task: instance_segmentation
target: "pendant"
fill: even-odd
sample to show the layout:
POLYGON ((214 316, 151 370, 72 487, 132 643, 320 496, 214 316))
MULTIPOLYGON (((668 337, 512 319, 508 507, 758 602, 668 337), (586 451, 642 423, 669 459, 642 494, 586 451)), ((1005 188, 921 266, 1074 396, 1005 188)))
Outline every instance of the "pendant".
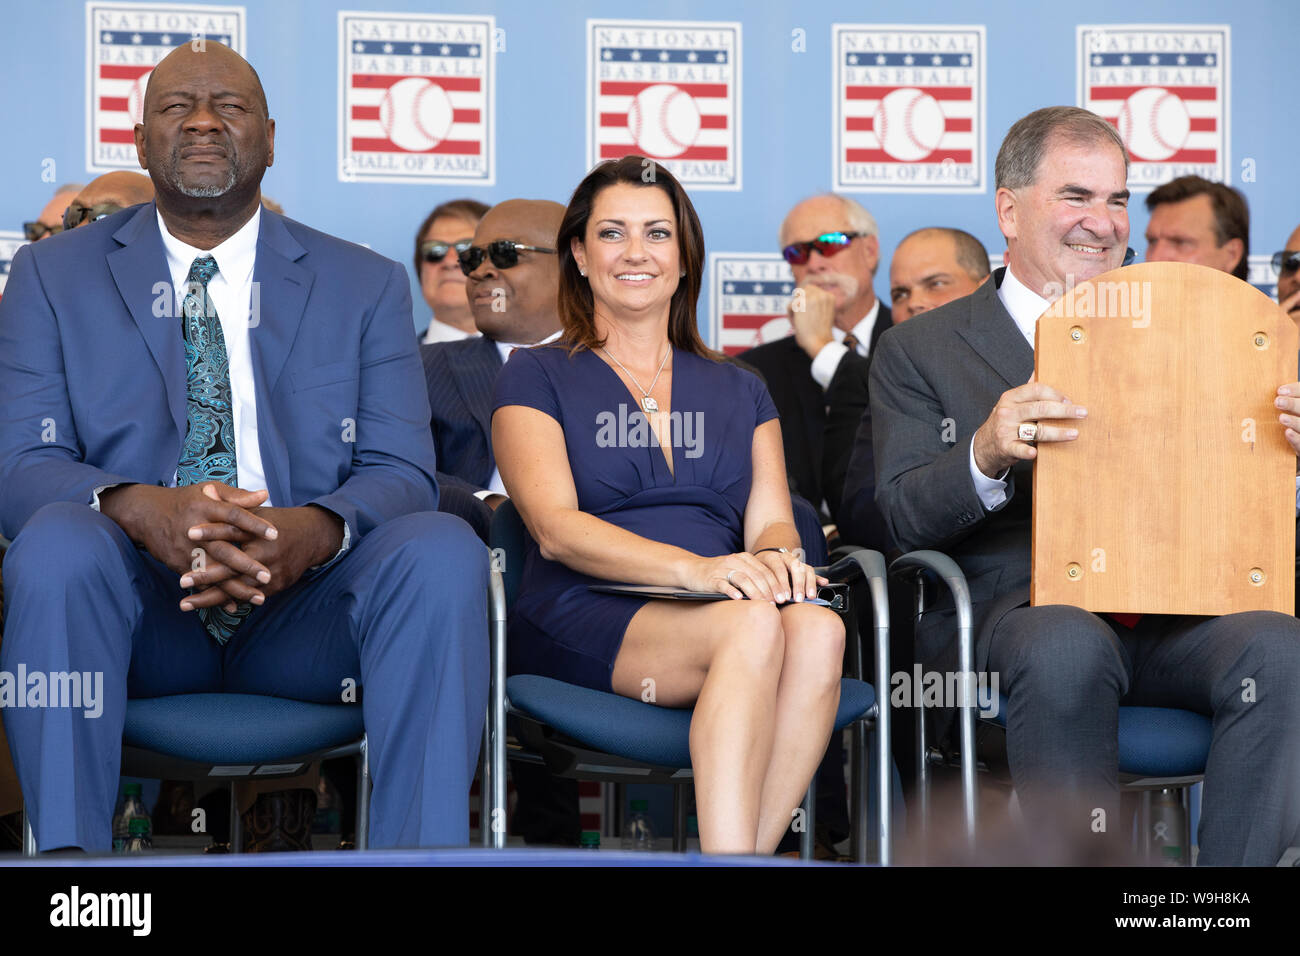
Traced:
POLYGON ((643 408, 646 413, 654 413, 659 411, 659 407, 657 401, 653 397, 645 396, 641 402, 643 408))

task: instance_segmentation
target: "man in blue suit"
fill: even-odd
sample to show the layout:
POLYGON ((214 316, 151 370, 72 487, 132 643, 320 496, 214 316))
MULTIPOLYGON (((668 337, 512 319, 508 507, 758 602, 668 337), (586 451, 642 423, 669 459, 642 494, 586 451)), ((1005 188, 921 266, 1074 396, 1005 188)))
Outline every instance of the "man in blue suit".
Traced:
POLYGON ((176 49, 153 70, 135 137, 140 162, 156 184, 156 203, 132 208, 17 254, 0 313, 0 532, 15 539, 4 561, 7 625, 0 665, 6 672, 103 674, 101 713, 61 706, 5 706, 4 718, 39 849, 107 850, 127 697, 227 691, 339 703, 360 692, 375 788, 370 843, 377 847, 464 844, 468 838, 468 795, 487 700, 486 551, 462 522, 436 512, 438 492, 406 276, 399 264, 259 208, 259 181, 273 161, 274 128, 256 72, 232 50, 210 41, 176 49))
POLYGON ((437 479, 444 494, 440 509, 465 518, 486 539, 491 510, 504 499, 504 490, 491 449, 492 400, 497 376, 513 349, 555 339, 561 331, 556 302, 558 291, 558 259, 553 250, 565 207, 549 200, 507 200, 488 210, 476 229, 472 247, 464 254, 462 267, 472 265, 466 272, 471 311, 481 336, 459 341, 422 345, 421 350, 431 411, 431 425, 439 468, 437 479))

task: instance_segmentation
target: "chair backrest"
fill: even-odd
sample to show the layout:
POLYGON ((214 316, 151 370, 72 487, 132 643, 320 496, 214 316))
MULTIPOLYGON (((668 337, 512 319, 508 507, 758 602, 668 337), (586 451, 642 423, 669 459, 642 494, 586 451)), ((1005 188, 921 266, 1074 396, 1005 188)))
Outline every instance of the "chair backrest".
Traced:
POLYGON ((507 499, 498 506, 493 515, 490 531, 490 545, 493 551, 493 562, 502 572, 507 608, 513 606, 520 586, 528 533, 513 502, 507 499))

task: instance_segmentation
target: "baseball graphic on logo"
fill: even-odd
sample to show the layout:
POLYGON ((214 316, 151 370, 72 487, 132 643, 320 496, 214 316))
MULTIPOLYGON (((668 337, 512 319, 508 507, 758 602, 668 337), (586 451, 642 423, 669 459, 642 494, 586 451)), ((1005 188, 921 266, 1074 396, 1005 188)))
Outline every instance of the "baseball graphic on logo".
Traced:
POLYGON ((1170 159, 1185 145, 1190 129, 1190 119, 1185 104, 1176 94, 1159 87, 1147 87, 1136 92, 1127 99, 1120 111, 1117 122, 1119 132, 1134 159, 1154 161, 1170 159))
POLYGON ((758 329, 753 344, 755 346, 769 342, 777 341, 792 334, 793 328, 788 318, 783 315, 769 320, 758 329))
POLYGON ((143 121, 143 111, 144 95, 150 73, 146 73, 134 80, 128 95, 128 112, 133 123, 138 124, 143 121))
POLYGON ((883 97, 874 116, 874 128, 883 150, 896 160, 915 161, 923 159, 938 147, 945 129, 945 118, 936 99, 921 90, 913 88, 900 88, 892 91, 883 97))
POLYGON ((434 148, 447 137, 452 124, 453 109, 448 95, 439 85, 423 77, 407 77, 393 84, 385 93, 380 105, 380 122, 386 137, 403 150, 423 153, 434 148))
POLYGON ((669 158, 681 155, 696 141, 701 125, 700 113, 692 97, 683 90, 673 84, 655 84, 644 89, 636 95, 628 111, 628 129, 637 145, 647 156, 669 158))

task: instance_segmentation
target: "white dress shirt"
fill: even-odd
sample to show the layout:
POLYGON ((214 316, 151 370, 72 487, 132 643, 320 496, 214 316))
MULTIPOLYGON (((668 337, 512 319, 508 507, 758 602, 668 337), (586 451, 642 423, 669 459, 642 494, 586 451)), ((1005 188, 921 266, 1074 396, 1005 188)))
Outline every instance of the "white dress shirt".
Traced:
MULTIPOLYGON (((833 341, 824 346, 813 360, 811 372, 814 379, 824 389, 828 388, 840 362, 849 349, 844 343, 845 333, 837 326, 832 326, 833 341)), ((869 357, 872 333, 880 310, 880 301, 878 297, 869 311, 853 328, 852 333, 858 341, 857 352, 864 357, 869 357)))
MULTIPOLYGON (((531 345, 513 344, 497 340, 495 344, 500 354, 503 366, 509 358, 512 352, 519 348, 529 348, 550 343, 558 339, 562 333, 562 329, 531 345)), ((487 489, 475 492, 475 496, 482 500, 493 494, 509 497, 500 476, 499 469, 494 465, 487 489)))
MULTIPOLYGON (((237 487, 254 491, 267 489, 258 440, 255 390, 249 338, 251 315, 252 280, 261 213, 260 205, 250 219, 238 231, 211 250, 199 250, 170 235, 159 212, 158 222, 176 297, 176 315, 180 316, 191 266, 195 258, 208 255, 215 259, 218 270, 208 284, 208 293, 219 318, 228 357, 236 445, 237 487)), ((277 506, 269 497, 266 506, 277 506)))
POLYGON ((434 316, 431 320, 422 340, 422 344, 433 344, 444 342, 460 341, 470 337, 475 337, 479 335, 478 331, 472 332, 467 332, 461 329, 438 320, 434 316))

